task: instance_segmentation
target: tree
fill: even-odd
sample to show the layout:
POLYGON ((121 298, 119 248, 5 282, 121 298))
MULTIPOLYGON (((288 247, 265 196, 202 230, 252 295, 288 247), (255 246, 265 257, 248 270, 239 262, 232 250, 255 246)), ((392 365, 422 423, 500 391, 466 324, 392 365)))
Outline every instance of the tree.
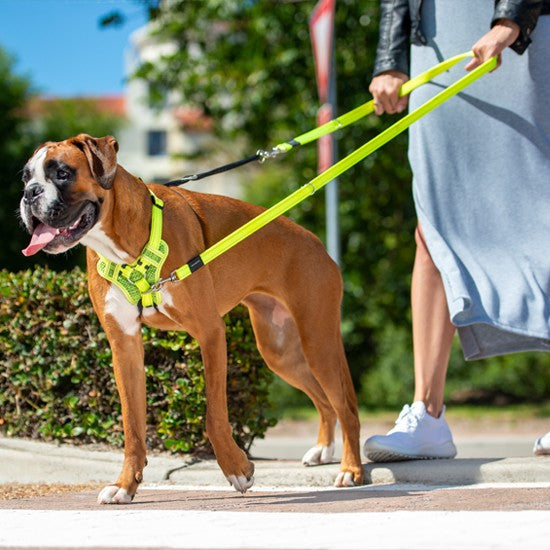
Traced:
MULTIPOLYGON (((152 22, 153 34, 160 40, 177 44, 177 50, 159 60, 143 63, 135 75, 148 81, 153 99, 163 98, 167 90, 177 90, 185 102, 201 108, 216 121, 216 133, 222 139, 240 142, 244 136, 248 151, 285 141, 313 127, 318 105, 308 21, 315 1, 287 2, 224 0, 212 0, 207 2, 173 1, 162 5, 152 22)), ((413 236, 415 217, 410 191, 410 174, 406 157, 406 137, 402 135, 340 178, 342 251, 342 269, 345 282, 343 329, 348 357, 356 383, 368 367, 377 361, 381 339, 395 327, 409 326, 409 284, 414 252, 413 236)), ((339 112, 345 112, 370 99, 367 89, 373 65, 378 34, 378 1, 339 0, 336 7, 335 41, 339 112)), ((248 184, 250 200, 269 206, 313 177, 316 169, 316 147, 309 146, 263 168, 257 178, 248 184)), ((371 117, 341 132, 338 145, 342 156, 360 146, 394 120, 371 117)), ((324 202, 319 195, 299 205, 288 215, 323 238, 324 234, 324 202)))
POLYGON ((0 49, 0 161, 2 165, 2 179, 3 199, 0 203, 0 230, 5 237, 0 246, 0 267, 15 271, 31 267, 36 264, 47 265, 54 269, 67 269, 75 265, 85 266, 84 248, 78 247, 60 256, 50 256, 42 253, 27 260, 20 251, 28 244, 29 236, 18 221, 18 210, 22 192, 21 173, 26 162, 37 146, 47 141, 58 141, 82 132, 97 136, 115 133, 122 123, 122 118, 103 113, 93 99, 62 99, 42 101, 37 98, 29 80, 14 74, 12 59, 0 49))
POLYGON ((22 187, 20 174, 27 158, 32 151, 32 141, 25 131, 25 125, 24 108, 31 96, 32 90, 30 82, 25 78, 15 75, 13 69, 13 60, 0 47, 0 154, 2 197, 0 204, 0 232, 4 236, 0 248, 0 268, 16 269, 22 266, 21 244, 24 233, 18 227, 18 219, 16 213, 21 196, 22 187))
POLYGON ((57 99, 48 101, 39 121, 37 139, 60 141, 81 133, 86 133, 98 137, 116 134, 124 122, 123 118, 104 111, 100 107, 94 98, 67 98, 65 99, 57 99))

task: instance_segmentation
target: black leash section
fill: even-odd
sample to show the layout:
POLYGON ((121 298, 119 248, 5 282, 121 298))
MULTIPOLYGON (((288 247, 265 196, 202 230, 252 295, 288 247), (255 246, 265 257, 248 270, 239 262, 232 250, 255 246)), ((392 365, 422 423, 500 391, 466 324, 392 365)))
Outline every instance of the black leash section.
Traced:
MULTIPOLYGON (((264 162, 266 159, 273 158, 286 153, 296 147, 310 143, 325 135, 332 133, 357 121, 374 111, 374 100, 370 100, 362 105, 326 123, 288 141, 281 143, 270 150, 260 150, 251 156, 235 162, 218 167, 209 171, 183 177, 166 183, 167 186, 177 186, 230 170, 254 161, 264 162)), ((473 56, 473 52, 469 51, 445 60, 403 84, 400 90, 401 97, 432 80, 438 75, 446 71, 463 59, 473 56)))
POLYGON ((183 185, 191 181, 195 181, 217 174, 225 172, 244 165, 254 161, 261 161, 265 159, 265 156, 259 151, 253 155, 237 161, 224 165, 218 167, 209 171, 198 173, 199 174, 188 175, 178 179, 170 181, 164 184, 166 186, 178 186, 183 185))

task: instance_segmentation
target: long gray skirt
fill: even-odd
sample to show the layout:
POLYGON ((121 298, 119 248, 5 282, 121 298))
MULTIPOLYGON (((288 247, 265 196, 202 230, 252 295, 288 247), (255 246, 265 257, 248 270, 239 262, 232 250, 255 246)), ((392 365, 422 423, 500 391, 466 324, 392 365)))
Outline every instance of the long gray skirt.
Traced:
MULTIPOLYGON (((521 57, 508 48, 502 55, 502 67, 479 80, 411 127, 409 156, 414 175, 413 190, 417 213, 431 256, 442 275, 452 322, 457 326, 465 357, 474 359, 524 350, 550 350, 550 16, 541 16, 532 37, 532 43, 521 57)), ((423 0, 422 26, 429 41, 428 46, 412 47, 411 75, 416 75, 444 59, 468 50, 490 27, 494 4, 493 0, 423 0)), ((436 93, 465 74, 463 63, 412 94, 410 108, 414 109, 436 93)))

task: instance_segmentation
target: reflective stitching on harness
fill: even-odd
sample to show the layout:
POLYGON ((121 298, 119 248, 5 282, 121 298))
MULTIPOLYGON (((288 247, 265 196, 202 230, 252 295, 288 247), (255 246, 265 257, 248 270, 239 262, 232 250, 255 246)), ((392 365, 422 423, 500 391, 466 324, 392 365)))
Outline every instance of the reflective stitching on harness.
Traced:
POLYGON ((160 291, 148 292, 153 285, 160 279, 162 267, 169 253, 169 248, 167 243, 161 239, 162 233, 162 210, 164 206, 163 201, 159 199, 150 191, 153 203, 150 238, 140 255, 132 264, 118 264, 100 255, 97 265, 98 273, 107 280, 118 286, 131 304, 138 306, 141 302, 142 307, 156 307, 162 303, 162 295, 160 291))

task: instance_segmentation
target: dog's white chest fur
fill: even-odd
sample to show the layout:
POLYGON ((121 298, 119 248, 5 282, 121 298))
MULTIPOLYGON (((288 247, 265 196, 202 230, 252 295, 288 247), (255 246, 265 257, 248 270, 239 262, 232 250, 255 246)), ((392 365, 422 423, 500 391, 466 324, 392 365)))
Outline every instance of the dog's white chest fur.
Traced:
POLYGON ((125 252, 117 247, 113 240, 106 235, 102 228, 101 222, 98 222, 84 237, 81 241, 82 245, 89 247, 109 260, 118 263, 128 263, 132 261, 132 258, 125 252))
POLYGON ((137 306, 129 302, 121 290, 115 285, 111 285, 105 297, 105 313, 114 319, 124 334, 131 336, 136 335, 141 328, 142 320, 146 321, 149 316, 157 314, 159 312, 167 317, 170 317, 168 309, 173 306, 172 294, 165 288, 162 289, 162 302, 158 307, 158 311, 153 308, 144 308, 141 313, 141 317, 137 306))

